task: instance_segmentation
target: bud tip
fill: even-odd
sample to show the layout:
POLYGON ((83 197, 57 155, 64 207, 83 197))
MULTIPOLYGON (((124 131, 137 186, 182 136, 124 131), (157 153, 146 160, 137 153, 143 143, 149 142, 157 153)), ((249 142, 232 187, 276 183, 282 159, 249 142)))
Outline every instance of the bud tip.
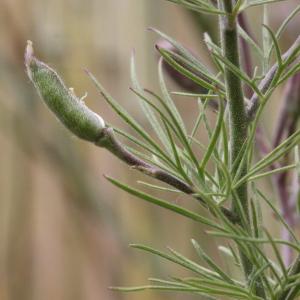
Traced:
POLYGON ((27 39, 27 44, 25 52, 25 63, 27 67, 30 63, 34 53, 33 46, 33 45, 32 41, 28 40, 27 39))
POLYGON ((170 51, 174 50, 174 48, 172 44, 168 41, 165 39, 159 39, 156 43, 156 47, 160 49, 161 48, 165 50, 169 50, 170 51))

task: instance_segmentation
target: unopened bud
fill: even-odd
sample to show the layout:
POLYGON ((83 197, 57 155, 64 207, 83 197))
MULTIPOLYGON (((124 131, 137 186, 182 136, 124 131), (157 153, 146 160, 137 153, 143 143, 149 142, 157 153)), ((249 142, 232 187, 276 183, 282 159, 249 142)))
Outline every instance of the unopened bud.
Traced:
MULTIPOLYGON (((163 67, 166 72, 169 76, 177 85, 190 92, 199 93, 204 93, 207 91, 206 90, 184 75, 175 69, 170 65, 163 59, 163 67)), ((162 39, 158 41, 156 45, 157 47, 165 50, 174 52, 174 53, 178 54, 178 52, 174 46, 169 42, 166 40, 162 39)), ((178 62, 175 58, 175 61, 181 65, 183 64, 179 61, 178 62)), ((187 66, 183 65, 185 68, 189 69, 187 66)))
MULTIPOLYGON (((179 86, 185 90, 197 94, 207 94, 208 90, 196 83, 194 81, 178 71, 176 69, 163 59, 162 64, 165 71, 172 80, 179 86)), ((176 47, 168 41, 164 39, 160 39, 155 46, 159 49, 162 49, 170 52, 176 54, 180 55, 180 53, 176 47)), ((179 59, 174 56, 172 57, 176 63, 183 67, 198 77, 210 83, 212 82, 208 79, 201 73, 193 69, 189 66, 185 64, 179 59)), ((217 109, 218 107, 218 102, 214 100, 209 100, 209 104, 212 108, 217 109)), ((191 55, 194 54, 190 51, 191 55)))
POLYGON ((68 89, 55 71, 47 65, 34 57, 32 42, 28 40, 25 55, 25 63, 28 75, 41 97, 48 107, 67 128, 74 134, 80 138, 86 140, 93 142, 96 142, 105 126, 104 120, 97 114, 91 110, 75 95, 73 90, 68 89))

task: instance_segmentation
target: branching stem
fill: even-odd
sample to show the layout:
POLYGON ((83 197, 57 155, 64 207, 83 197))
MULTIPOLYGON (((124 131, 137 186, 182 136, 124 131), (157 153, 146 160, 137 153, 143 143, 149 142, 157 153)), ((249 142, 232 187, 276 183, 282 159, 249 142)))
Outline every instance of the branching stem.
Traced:
MULTIPOLYGON (((125 145, 118 141, 114 134, 113 129, 109 127, 107 127, 102 130, 100 135, 98 139, 95 144, 106 149, 110 152, 128 165, 137 170, 145 174, 169 185, 176 188, 184 193, 189 195, 193 195, 202 205, 206 206, 206 202, 200 197, 196 195, 197 191, 192 187, 180 179, 165 171, 155 166, 148 163, 136 156, 132 153, 126 149, 125 145)), ((230 222, 235 223, 239 222, 239 217, 225 207, 221 207, 222 212, 227 218, 230 222)))

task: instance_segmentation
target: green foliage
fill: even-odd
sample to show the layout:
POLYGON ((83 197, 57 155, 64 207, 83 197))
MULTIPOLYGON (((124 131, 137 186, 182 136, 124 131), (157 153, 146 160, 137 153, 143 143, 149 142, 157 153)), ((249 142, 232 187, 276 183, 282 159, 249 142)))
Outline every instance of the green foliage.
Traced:
MULTIPOLYGON (((281 53, 279 39, 288 24, 300 10, 299 4, 275 32, 266 24, 262 26, 263 45, 259 45, 246 30, 237 24, 237 16, 251 6, 266 5, 276 0, 243 0, 234 2, 233 6, 224 0, 217 6, 214 0, 169 0, 197 12, 220 16, 220 27, 224 35, 220 46, 206 34, 204 39, 216 68, 211 71, 181 44, 162 32, 152 29, 160 37, 168 41, 174 48, 157 47, 161 57, 158 66, 158 79, 160 94, 142 88, 138 79, 134 54, 131 59, 131 70, 132 90, 145 116, 159 139, 152 137, 102 86, 92 74, 88 73, 101 94, 113 110, 132 128, 136 135, 131 135, 120 129, 114 128, 115 133, 126 138, 137 147, 131 149, 119 143, 112 134, 112 128, 106 124, 107 135, 101 135, 105 122, 97 129, 97 138, 78 134, 73 121, 77 113, 72 109, 74 96, 69 93, 59 79, 60 87, 55 87, 56 99, 62 99, 61 109, 54 109, 48 104, 65 126, 80 137, 91 141, 111 151, 119 158, 143 173, 167 184, 171 188, 146 182, 142 183, 152 189, 187 194, 207 209, 210 217, 206 217, 183 207, 145 193, 109 177, 106 178, 113 184, 137 198, 181 215, 210 228, 207 235, 227 241, 227 245, 219 248, 220 252, 236 269, 233 275, 224 270, 202 248, 200 243, 193 239, 192 244, 200 260, 193 261, 172 249, 167 253, 142 245, 131 245, 136 249, 142 250, 178 265, 190 271, 192 278, 150 279, 150 284, 145 286, 113 289, 129 292, 150 289, 191 293, 211 299, 296 299, 299 292, 300 267, 299 258, 290 266, 286 266, 279 247, 286 244, 300 257, 300 245, 293 229, 272 201, 256 185, 256 181, 292 170, 299 171, 298 146, 300 139, 300 129, 296 131, 258 160, 254 159, 255 141, 258 125, 264 108, 278 86, 299 71, 300 38, 299 37, 285 54, 281 53), (175 92, 178 96, 191 97, 197 101, 199 110, 192 131, 188 131, 165 82, 164 63, 194 83, 204 88, 208 93, 175 92), (254 74, 250 76, 239 65, 239 51, 225 39, 236 40, 240 37, 258 58, 254 74), (281 226, 287 230, 293 239, 289 241, 271 236, 261 215, 262 201, 277 216, 281 226), (214 102, 218 108, 216 123, 212 129, 207 119, 207 112, 214 102), (201 125, 205 130, 210 141, 204 146, 195 136, 201 125), (276 163, 287 157, 291 151, 296 151, 295 160, 290 164, 277 167, 276 163), (243 84, 249 86, 254 94, 250 99, 245 98, 242 89, 243 84), (266 245, 273 251, 275 261, 270 259, 266 245), (242 111, 232 106, 233 100, 242 107, 242 111), (234 121, 235 116, 242 123, 240 129, 234 121), (242 128, 246 134, 238 135, 242 128), (270 66, 272 57, 276 61, 270 66), (245 113, 246 119, 240 119, 245 113)), ((50 78, 43 78, 47 85, 41 85, 38 76, 43 68, 52 71, 47 65, 37 63, 31 71, 31 78, 42 97, 48 103, 50 78)), ((88 108, 83 108, 84 119, 95 120, 88 108)))

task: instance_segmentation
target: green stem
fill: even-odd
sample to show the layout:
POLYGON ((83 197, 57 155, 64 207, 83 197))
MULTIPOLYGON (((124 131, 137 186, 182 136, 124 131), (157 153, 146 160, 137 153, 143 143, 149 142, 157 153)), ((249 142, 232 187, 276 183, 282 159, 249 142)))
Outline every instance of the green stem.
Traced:
MULTIPOLYGON (((234 74, 229 68, 225 67, 225 75, 226 95, 228 100, 229 108, 231 147, 231 163, 232 167, 238 157, 243 145, 247 138, 247 119, 244 102, 244 98, 241 79, 234 74)), ((223 54, 228 60, 238 68, 240 68, 237 28, 236 18, 231 15, 232 9, 232 4, 231 0, 222 0, 223 4, 223 7, 228 14, 227 16, 221 18, 221 31, 223 54)), ((246 182, 237 189, 237 194, 240 201, 249 224, 249 218, 247 190, 246 182)), ((247 174, 247 165, 246 162, 240 175, 241 177, 247 174)), ((239 213, 239 210, 236 201, 233 201, 233 210, 239 213)), ((232 171, 234 176, 237 170, 235 166, 232 171)))
MULTIPOLYGON (((247 139, 248 123, 244 102, 244 98, 241 79, 235 75, 232 71, 225 66, 225 74, 226 96, 228 100, 229 110, 229 125, 231 145, 230 152, 232 167, 243 146, 247 139)), ((227 14, 226 16, 220 17, 220 26, 222 42, 223 55, 234 65, 238 68, 240 68, 240 57, 238 44, 237 21, 236 16, 232 15, 233 9, 233 2, 230 0, 219 0, 220 8, 224 10, 227 14)), ((246 219, 246 223, 241 221, 239 225, 249 232, 251 231, 249 210, 248 205, 248 197, 247 184, 246 182, 238 187, 232 201, 232 211, 236 214, 241 216, 244 215, 246 219)), ((246 255, 240 250, 240 256, 246 278, 249 279, 254 267, 246 255)), ((259 281, 256 285, 256 294, 264 298, 265 294, 262 286, 259 281)), ((248 170, 247 161, 246 159, 240 175, 238 176, 242 177, 246 175, 248 170)), ((233 177, 237 171, 236 167, 232 168, 233 177)))
MULTIPOLYGON (((191 195, 207 208, 207 205, 204 199, 197 195, 197 190, 195 190, 193 186, 188 185, 187 183, 167 172, 141 159, 129 151, 127 149, 120 141, 116 139, 113 129, 109 127, 105 127, 101 132, 95 142, 96 146, 102 147, 106 149, 122 161, 133 168, 145 174, 169 185, 172 186, 186 194, 191 195)), ((219 208, 225 216, 231 223, 235 224, 239 222, 240 218, 234 214, 231 210, 223 206, 219 208)))

